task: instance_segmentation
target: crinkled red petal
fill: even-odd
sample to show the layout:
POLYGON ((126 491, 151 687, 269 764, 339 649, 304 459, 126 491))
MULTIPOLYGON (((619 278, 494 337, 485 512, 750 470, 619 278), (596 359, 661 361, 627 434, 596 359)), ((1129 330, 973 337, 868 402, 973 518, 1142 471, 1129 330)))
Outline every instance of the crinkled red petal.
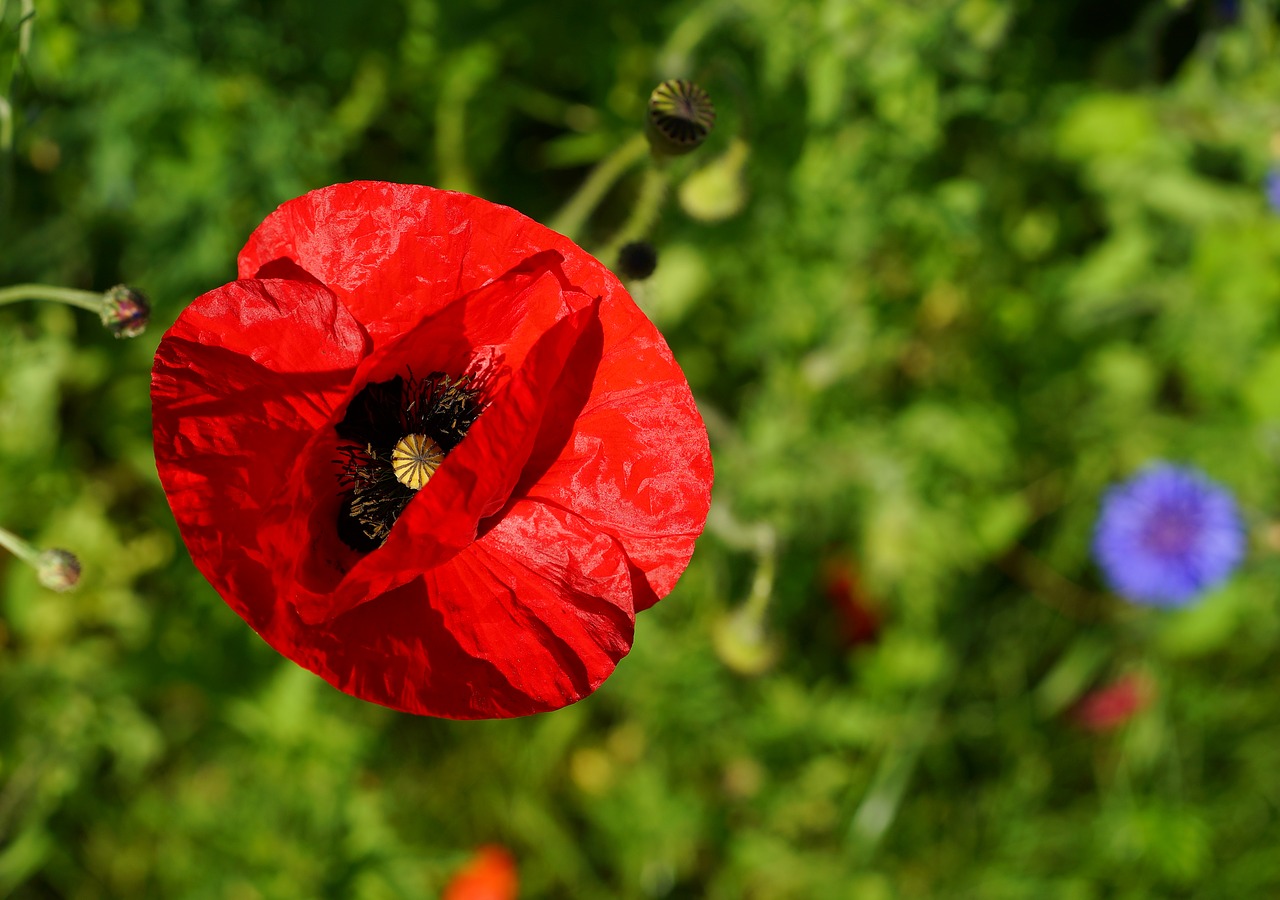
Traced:
POLYGON ((650 588, 648 599, 637 598, 637 612, 669 593, 685 569, 708 513, 713 472, 707 435, 685 379, 659 336, 635 331, 621 340, 605 335, 606 350, 598 368, 590 400, 575 420, 572 437, 552 458, 532 458, 518 495, 571 507, 586 520, 619 540, 646 577, 650 588), (636 362, 648 363, 648 370, 637 371, 636 362))
POLYGON ((441 567, 317 627, 305 624, 288 601, 276 596, 271 571, 247 553, 223 555, 218 569, 204 572, 213 585, 273 648, 354 696, 411 713, 463 719, 519 716, 561 708, 595 691, 629 649, 633 635, 632 586, 627 558, 620 546, 565 510, 522 502, 496 527, 441 567))
POLYGON ((355 182, 322 188, 283 204, 254 231, 237 261, 242 279, 258 276, 261 269, 289 261, 336 292, 377 343, 392 340, 456 298, 497 279, 532 256, 551 248, 570 259, 565 268, 572 282, 590 291, 577 277, 575 259, 587 255, 565 238, 546 239, 552 232, 513 210, 469 195, 421 186, 374 182, 355 182))
MULTIPOLYGON (((320 286, 281 281, 233 282, 196 299, 166 334, 157 350, 152 377, 153 430, 157 468, 170 505, 197 567, 218 588, 223 560, 241 554, 258 554, 261 527, 273 503, 279 502, 293 460, 313 432, 331 418, 335 404, 345 397, 357 365, 368 344, 364 332, 331 292, 320 286)), ((222 592, 224 597, 241 613, 253 599, 222 592)))

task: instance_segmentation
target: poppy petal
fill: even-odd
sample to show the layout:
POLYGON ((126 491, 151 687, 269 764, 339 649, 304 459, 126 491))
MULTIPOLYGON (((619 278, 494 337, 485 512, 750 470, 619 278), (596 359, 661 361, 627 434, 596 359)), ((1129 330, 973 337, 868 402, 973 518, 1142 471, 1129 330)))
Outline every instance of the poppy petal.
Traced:
POLYGON ((627 558, 619 545, 568 511, 538 504, 517 503, 495 528, 440 567, 316 627, 303 626, 290 605, 278 600, 276 614, 254 625, 271 644, 347 692, 408 712, 464 719, 521 715, 558 708, 593 692, 629 650, 633 634, 632 587, 627 558))
POLYGON ((636 605, 642 610, 668 594, 686 567, 709 510, 713 471, 707 433, 685 378, 657 330, 636 310, 641 322, 605 318, 604 353, 596 373, 590 400, 574 421, 572 437, 547 453, 534 454, 519 493, 530 498, 566 505, 621 542, 636 565, 646 573, 653 599, 636 605))
POLYGON ((378 343, 394 338, 460 296, 504 275, 523 261, 550 248, 570 258, 585 255, 571 242, 511 209, 468 195, 421 186, 366 181, 327 186, 282 204, 252 233, 238 260, 241 277, 255 277, 261 269, 288 259, 337 294, 378 343))
POLYGON ((324 287, 269 281, 233 283, 199 297, 168 332, 157 352, 151 385, 157 468, 171 507, 198 568, 212 581, 228 556, 257 551, 259 521, 280 494, 290 454, 301 448, 310 430, 330 416, 332 403, 343 396, 365 343, 363 331, 324 287), (276 349, 266 338, 277 330, 286 333, 276 349), (264 446, 280 452, 263 454, 264 446))

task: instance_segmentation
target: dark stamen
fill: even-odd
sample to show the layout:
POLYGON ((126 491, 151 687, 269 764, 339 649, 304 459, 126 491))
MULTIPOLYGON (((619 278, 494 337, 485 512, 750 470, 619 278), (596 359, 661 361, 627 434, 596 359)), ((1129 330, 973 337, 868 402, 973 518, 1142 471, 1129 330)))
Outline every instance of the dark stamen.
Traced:
POLYGON ((341 422, 335 428, 339 436, 352 443, 340 447, 342 472, 339 479, 345 493, 339 514, 338 531, 343 541, 356 550, 367 553, 381 545, 389 535, 392 526, 417 491, 398 479, 393 463, 394 448, 408 435, 428 437, 446 455, 459 444, 482 410, 481 389, 470 375, 454 378, 438 371, 420 379, 411 375, 366 385, 352 400, 341 422))

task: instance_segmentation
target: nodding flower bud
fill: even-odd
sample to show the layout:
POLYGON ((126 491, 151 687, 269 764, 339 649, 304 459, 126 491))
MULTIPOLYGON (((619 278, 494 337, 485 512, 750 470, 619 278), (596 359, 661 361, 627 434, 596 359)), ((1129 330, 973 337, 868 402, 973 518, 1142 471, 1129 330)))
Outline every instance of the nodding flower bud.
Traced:
POLYGON ((54 548, 46 550, 40 553, 36 560, 37 576, 40 583, 45 587, 58 592, 69 591, 77 585, 81 574, 81 567, 78 558, 68 551, 54 548))
POLYGON ((144 295, 125 285, 117 285, 104 293, 100 314, 102 322, 116 338, 130 338, 142 335, 149 322, 150 306, 144 295))
POLYGON ((755 677, 766 673, 777 663, 780 653, 778 644, 767 632, 761 617, 756 610, 745 607, 734 612, 723 615, 713 626, 711 637, 714 651, 724 665, 735 673, 747 677, 755 677))
POLYGON ((693 82, 685 80, 668 80, 657 86, 649 98, 646 134, 653 152, 656 156, 677 156, 687 154, 702 144, 709 135, 715 121, 715 109, 707 92, 693 82))
POLYGON ((622 246, 619 251, 618 260, 618 273, 627 279, 636 280, 643 280, 652 275, 656 268, 658 258, 656 249, 651 243, 644 241, 633 241, 622 246))

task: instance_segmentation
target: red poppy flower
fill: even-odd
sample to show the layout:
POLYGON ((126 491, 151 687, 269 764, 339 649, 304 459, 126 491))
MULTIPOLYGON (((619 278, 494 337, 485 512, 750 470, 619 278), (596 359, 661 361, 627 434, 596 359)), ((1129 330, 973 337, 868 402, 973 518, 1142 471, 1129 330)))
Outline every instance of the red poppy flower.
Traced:
POLYGON ((1140 673, 1129 673, 1105 686, 1092 691, 1079 700, 1071 711, 1071 719, 1084 730, 1095 732, 1104 732, 1113 730, 1127 723, 1151 704, 1156 694, 1155 686, 1150 678, 1140 673))
POLYGON ((849 562, 839 558, 830 558, 823 566, 823 590, 837 617, 842 643, 849 649, 876 641, 880 630, 880 617, 873 602, 868 596, 862 585, 858 572, 849 562))
POLYGON ((512 210, 473 197, 419 186, 364 182, 327 187, 284 204, 255 231, 239 258, 239 280, 202 295, 183 312, 157 349, 152 381, 155 451, 161 481, 194 563, 231 607, 275 649, 351 694, 409 712, 463 718, 522 715, 570 704, 596 689, 630 648, 635 615, 668 593, 686 566, 707 514, 712 472, 706 433, 685 379, 661 336, 609 271, 570 241, 512 210))
POLYGON ((479 847, 473 856, 454 876, 445 887, 441 900, 515 900, 518 893, 518 874, 515 858, 504 848, 493 844, 479 847))

